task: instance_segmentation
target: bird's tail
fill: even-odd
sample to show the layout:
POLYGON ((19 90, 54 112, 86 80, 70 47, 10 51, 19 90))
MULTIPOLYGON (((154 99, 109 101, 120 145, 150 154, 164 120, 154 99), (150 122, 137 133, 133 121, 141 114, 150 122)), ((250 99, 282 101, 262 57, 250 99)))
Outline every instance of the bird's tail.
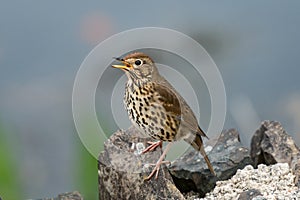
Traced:
POLYGON ((204 158, 206 162, 209 169, 213 175, 216 175, 212 165, 204 149, 203 142, 200 134, 197 133, 195 138, 191 144, 195 150, 196 149, 198 152, 199 150, 201 154, 204 158))

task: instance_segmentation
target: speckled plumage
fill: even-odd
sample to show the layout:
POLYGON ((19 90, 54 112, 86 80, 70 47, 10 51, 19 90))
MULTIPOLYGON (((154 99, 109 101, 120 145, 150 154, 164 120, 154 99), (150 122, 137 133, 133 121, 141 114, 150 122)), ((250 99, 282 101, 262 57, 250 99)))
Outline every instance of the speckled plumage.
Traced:
MULTIPOLYGON (((136 87, 135 85, 126 87, 125 92, 124 102, 128 115, 135 127, 136 127, 143 133, 150 136, 155 139, 165 141, 171 142, 175 140, 175 137, 180 125, 180 118, 179 118, 171 112, 167 111, 164 106, 164 101, 158 90, 159 85, 152 82, 146 84, 141 87, 136 87)), ((179 105, 176 106, 180 109, 179 102, 175 102, 179 105)))
POLYGON ((124 66, 118 65, 113 65, 113 67, 122 69, 126 74, 128 78, 125 88, 125 92, 124 103, 129 117, 134 126, 143 133, 153 138, 158 140, 171 142, 182 139, 189 143, 204 156, 206 162, 210 170, 214 173, 214 171, 206 154, 203 147, 202 137, 206 137, 206 135, 199 126, 196 118, 192 110, 181 96, 171 85, 167 80, 160 75, 156 66, 151 58, 145 54, 140 52, 129 54, 122 59, 120 58, 116 59, 126 64, 124 66))

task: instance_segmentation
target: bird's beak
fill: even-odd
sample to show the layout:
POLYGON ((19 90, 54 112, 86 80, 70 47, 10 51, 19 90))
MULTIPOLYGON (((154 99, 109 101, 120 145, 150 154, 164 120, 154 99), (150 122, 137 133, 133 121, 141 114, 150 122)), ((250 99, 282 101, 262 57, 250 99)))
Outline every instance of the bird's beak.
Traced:
POLYGON ((125 64, 123 65, 112 65, 112 67, 128 71, 128 70, 133 69, 133 66, 130 64, 126 62, 122 59, 118 58, 114 58, 117 60, 122 62, 123 63, 125 64))
POLYGON ((129 70, 130 67, 129 67, 125 65, 112 65, 112 67, 124 70, 129 70))

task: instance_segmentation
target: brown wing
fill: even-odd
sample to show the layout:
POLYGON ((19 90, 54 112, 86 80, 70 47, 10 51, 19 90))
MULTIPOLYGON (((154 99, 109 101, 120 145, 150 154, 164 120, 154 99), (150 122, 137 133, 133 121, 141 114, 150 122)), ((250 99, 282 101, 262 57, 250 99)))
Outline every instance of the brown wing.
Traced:
POLYGON ((169 82, 162 77, 161 78, 157 83, 159 84, 156 84, 157 90, 162 97, 163 103, 164 101, 164 106, 166 110, 175 114, 181 119, 181 124, 189 128, 192 132, 197 133, 204 137, 207 137, 204 131, 199 127, 198 122, 192 110, 191 109, 180 94, 176 92, 176 91, 169 82))
POLYGON ((177 117, 181 117, 181 109, 179 100, 174 92, 168 88, 160 84, 155 84, 155 90, 158 94, 158 98, 163 104, 164 109, 168 112, 177 117))

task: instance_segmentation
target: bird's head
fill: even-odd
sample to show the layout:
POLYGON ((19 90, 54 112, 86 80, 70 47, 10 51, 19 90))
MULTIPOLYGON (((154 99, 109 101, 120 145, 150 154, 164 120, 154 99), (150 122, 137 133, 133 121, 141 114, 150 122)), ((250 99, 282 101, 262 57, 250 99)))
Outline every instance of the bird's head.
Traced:
POLYGON ((123 63, 123 65, 112 65, 112 67, 116 68, 121 69, 125 72, 129 80, 133 83, 137 85, 140 85, 154 80, 159 74, 157 69, 153 61, 150 57, 145 54, 140 52, 135 52, 137 53, 132 53, 127 55, 123 58, 114 58, 117 60, 123 63))

